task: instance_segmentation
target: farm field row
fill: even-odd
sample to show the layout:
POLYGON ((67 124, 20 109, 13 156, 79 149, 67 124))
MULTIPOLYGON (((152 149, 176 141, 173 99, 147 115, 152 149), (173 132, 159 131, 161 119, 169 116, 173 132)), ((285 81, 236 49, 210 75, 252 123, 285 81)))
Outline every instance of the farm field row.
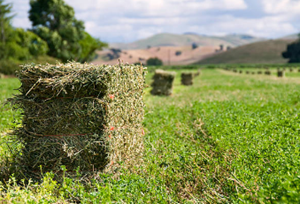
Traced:
MULTIPOLYGON (((106 203, 197 203, 206 202, 251 203, 255 202, 270 203, 275 201, 282 202, 298 203, 300 198, 300 142, 299 138, 300 126, 300 83, 300 73, 286 74, 286 78, 280 80, 272 76, 254 76, 234 73, 216 69, 206 69, 195 80, 193 86, 180 86, 180 70, 176 72, 174 91, 172 97, 159 97, 150 95, 150 87, 145 89, 146 114, 144 124, 146 132, 145 139, 145 152, 144 165, 135 172, 123 170, 121 176, 117 177, 106 174, 100 174, 99 178, 84 185, 78 181, 65 178, 61 185, 52 180, 52 174, 45 175, 43 184, 30 184, 22 188, 12 181, 8 188, 4 189, 0 187, 0 201, 15 203, 22 202, 35 202, 48 203, 59 202, 106 203)), ((8 140, 4 133, 12 127, 13 115, 20 121, 20 113, 11 111, 9 106, 0 105, 0 130, 1 134, 0 143, 0 161, 6 159, 10 154, 4 141, 8 140)), ((12 90, 18 88, 19 84, 18 79, 0 79, 0 102, 18 92, 12 90)), ((149 73, 146 82, 150 84, 153 73, 149 73)))

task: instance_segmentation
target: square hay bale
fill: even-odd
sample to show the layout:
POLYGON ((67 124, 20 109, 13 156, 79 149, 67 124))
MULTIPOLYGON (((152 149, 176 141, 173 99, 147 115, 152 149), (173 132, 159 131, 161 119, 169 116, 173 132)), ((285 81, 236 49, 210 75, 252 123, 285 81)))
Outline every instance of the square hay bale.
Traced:
POLYGON ((278 70, 277 72, 277 76, 280 77, 285 77, 285 71, 283 70, 278 70))
POLYGON ((44 171, 52 171, 56 173, 61 172, 61 165, 65 165, 69 172, 73 172, 80 166, 80 172, 92 172, 96 171, 113 172, 122 165, 126 168, 131 168, 142 163, 143 159, 143 130, 142 123, 144 116, 143 90, 146 71, 141 65, 120 64, 115 66, 107 65, 98 65, 74 63, 52 65, 40 65, 30 64, 24 65, 17 75, 21 82, 20 94, 11 99, 11 103, 23 110, 22 125, 14 131, 13 135, 17 136, 17 141, 23 144, 22 154, 18 158, 18 163, 22 164, 21 173, 35 179, 40 179, 40 164, 44 171))
POLYGON ((153 81, 151 85, 152 87, 151 94, 154 95, 163 95, 168 96, 172 94, 173 84, 174 79, 176 74, 175 72, 169 72, 162 70, 159 69, 155 70, 155 73, 153 77, 153 81))
POLYGON ((265 75, 271 75, 271 71, 267 70, 266 72, 265 70, 265 75))
POLYGON ((193 73, 185 73, 185 72, 181 74, 181 84, 183 85, 190 86, 188 85, 193 85, 193 80, 194 76, 193 78, 193 73))
POLYGON ((194 73, 194 77, 198 77, 201 73, 200 69, 199 71, 198 69, 196 73, 194 73))

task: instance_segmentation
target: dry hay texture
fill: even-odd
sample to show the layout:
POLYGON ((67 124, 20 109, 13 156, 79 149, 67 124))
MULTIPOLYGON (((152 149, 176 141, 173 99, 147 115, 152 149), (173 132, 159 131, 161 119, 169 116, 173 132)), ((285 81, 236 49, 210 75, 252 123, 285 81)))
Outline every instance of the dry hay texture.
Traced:
POLYGON ((120 64, 115 66, 72 63, 53 65, 38 65, 30 64, 24 65, 17 75, 21 82, 20 94, 11 99, 12 103, 24 111, 22 125, 14 131, 18 141, 24 145, 21 154, 18 159, 18 163, 22 165, 21 172, 23 176, 35 178, 39 178, 41 172, 40 165, 44 171, 52 171, 58 174, 61 170, 61 165, 65 165, 69 172, 74 172, 80 165, 80 172, 87 172, 96 171, 113 172, 122 165, 127 168, 131 168, 142 163, 143 149, 143 131, 142 123, 144 116, 144 110, 143 93, 146 69, 139 65, 120 64))
POLYGON ((163 95, 168 96, 172 94, 173 88, 173 84, 176 73, 174 72, 169 72, 162 70, 158 70, 160 69, 156 70, 155 69, 155 73, 153 77, 153 81, 151 85, 152 87, 151 94, 154 95, 163 95))
POLYGON ((190 85, 193 85, 193 77, 194 79, 193 73, 182 73, 181 76, 181 84, 184 85, 188 85, 186 86, 190 85))

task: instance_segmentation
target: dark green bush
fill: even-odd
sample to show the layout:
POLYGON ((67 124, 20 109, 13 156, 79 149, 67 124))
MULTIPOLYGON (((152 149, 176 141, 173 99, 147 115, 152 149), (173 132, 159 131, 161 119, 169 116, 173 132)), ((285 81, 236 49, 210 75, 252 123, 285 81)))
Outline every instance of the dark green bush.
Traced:
POLYGON ((0 60, 0 73, 7 75, 14 75, 17 70, 19 69, 19 65, 15 62, 7 60, 0 60))
POLYGON ((156 57, 154 58, 149 58, 146 63, 147 63, 148 66, 159 66, 163 65, 163 64, 162 60, 156 57))

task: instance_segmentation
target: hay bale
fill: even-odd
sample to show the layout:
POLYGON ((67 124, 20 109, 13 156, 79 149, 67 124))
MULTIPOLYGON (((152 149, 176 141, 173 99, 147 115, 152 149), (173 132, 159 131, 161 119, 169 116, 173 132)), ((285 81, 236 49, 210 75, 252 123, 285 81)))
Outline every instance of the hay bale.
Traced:
POLYGON ((238 72, 241 74, 244 72, 241 70, 238 72))
POLYGON ((61 165, 65 165, 69 172, 74 172, 79 165, 81 172, 91 172, 98 171, 113 172, 123 163, 124 167, 131 168, 142 163, 143 147, 143 134, 142 123, 144 115, 143 91, 144 85, 145 71, 143 67, 139 65, 120 64, 116 66, 72 63, 52 65, 38 65, 30 64, 24 65, 17 75, 21 82, 20 90, 21 94, 10 99, 11 103, 23 110, 22 126, 16 129, 11 135, 16 135, 18 143, 23 144, 22 153, 18 158, 18 163, 22 164, 21 173, 31 178, 39 179, 41 175, 40 164, 44 171, 52 171, 56 173, 61 172, 61 165))
POLYGON ((249 74, 251 72, 247 71, 246 70, 246 74, 249 74))
POLYGON ((162 70, 158 70, 160 69, 156 70, 155 69, 155 73, 153 77, 153 83, 151 84, 152 88, 151 93, 153 95, 163 95, 168 96, 172 94, 173 84, 174 79, 176 74, 175 72, 169 72, 162 70))
POLYGON ((298 72, 300 72, 300 69, 298 69, 298 72))
POLYGON ((277 76, 280 77, 284 77, 285 75, 285 71, 283 70, 277 70, 277 76))
POLYGON ((183 85, 190 86, 188 85, 193 85, 193 73, 182 73, 181 76, 181 84, 183 85))
POLYGON ((257 74, 260 75, 262 74, 262 71, 258 71, 257 74))
POLYGON ((200 70, 196 70, 198 71, 195 73, 194 72, 194 77, 198 77, 201 73, 200 70))
POLYGON ((293 68, 288 69, 291 71, 289 72, 293 72, 293 68))
POLYGON ((271 75, 271 71, 267 70, 266 72, 265 70, 265 75, 271 75))
POLYGON ((253 70, 252 75, 255 75, 255 72, 253 70))

